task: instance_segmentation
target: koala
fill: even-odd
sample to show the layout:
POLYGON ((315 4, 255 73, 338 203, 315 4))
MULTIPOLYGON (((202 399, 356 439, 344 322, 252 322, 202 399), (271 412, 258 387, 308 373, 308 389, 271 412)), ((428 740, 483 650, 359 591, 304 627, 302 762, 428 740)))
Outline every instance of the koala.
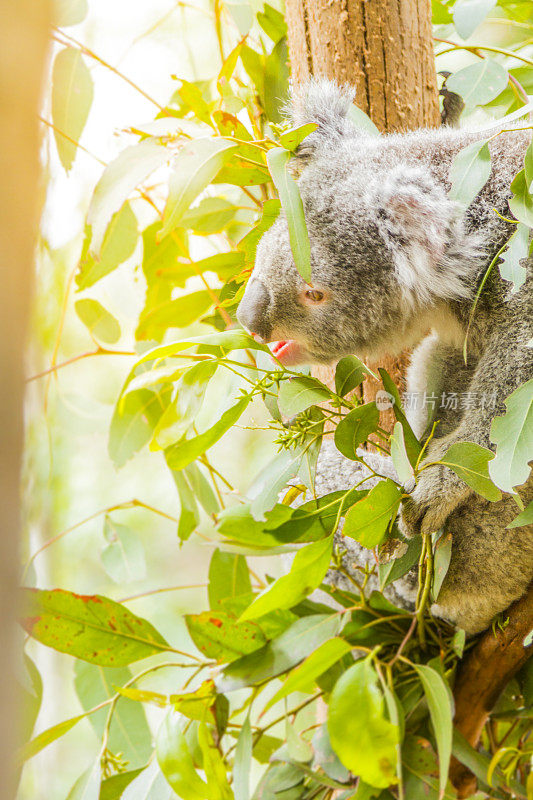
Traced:
MULTIPOLYGON (((305 284, 294 264, 286 219, 282 214, 259 241, 255 265, 236 315, 243 326, 266 342, 276 342, 272 350, 283 364, 332 364, 349 353, 375 361, 416 345, 408 375, 408 392, 462 394, 474 399, 464 407, 425 409, 411 420, 417 436, 426 437, 434 421, 439 421, 426 450, 424 464, 439 460, 454 442, 469 441, 494 449, 489 437, 493 417, 505 413, 504 399, 533 375, 533 349, 526 347, 533 334, 533 259, 526 260, 527 280, 514 295, 496 268, 489 274, 472 317, 472 303, 489 264, 515 228, 508 218, 509 183, 520 168, 530 139, 528 131, 503 132, 490 142, 492 169, 487 183, 466 210, 449 198, 451 161, 463 147, 489 134, 450 128, 373 136, 355 127, 349 116, 354 92, 331 82, 317 79, 293 94, 289 120, 295 125, 317 122, 318 128, 302 142, 294 158, 311 246, 312 285, 305 284), (468 358, 465 365, 462 350, 466 335, 468 358)), ((443 529, 452 534, 452 561, 434 611, 473 634, 485 628, 495 615, 523 594, 533 577, 533 525, 506 530, 519 509, 509 494, 496 504, 482 499, 446 466, 433 465, 422 471, 409 498, 403 502, 399 522, 406 537, 443 529)), ((525 504, 533 498, 532 477, 518 490, 525 504)), ((349 485, 345 467, 337 469, 349 485)))

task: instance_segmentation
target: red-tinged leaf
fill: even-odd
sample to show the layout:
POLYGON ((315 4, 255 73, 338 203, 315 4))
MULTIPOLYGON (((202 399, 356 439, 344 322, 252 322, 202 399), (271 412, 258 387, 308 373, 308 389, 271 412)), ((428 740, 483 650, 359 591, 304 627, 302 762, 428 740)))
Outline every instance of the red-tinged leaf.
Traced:
POLYGON ((135 615, 119 603, 99 595, 80 595, 60 589, 51 590, 23 589, 23 617, 21 623, 26 632, 43 644, 86 661, 104 666, 123 666, 155 654, 173 650, 166 641, 148 621, 135 615))
POLYGON ((201 652, 209 658, 214 658, 220 663, 226 663, 258 649, 265 645, 269 638, 285 629, 293 618, 282 614, 272 615, 272 621, 261 621, 237 622, 235 615, 223 610, 218 611, 207 611, 196 615, 192 614, 186 615, 185 619, 189 633, 195 644, 201 652))

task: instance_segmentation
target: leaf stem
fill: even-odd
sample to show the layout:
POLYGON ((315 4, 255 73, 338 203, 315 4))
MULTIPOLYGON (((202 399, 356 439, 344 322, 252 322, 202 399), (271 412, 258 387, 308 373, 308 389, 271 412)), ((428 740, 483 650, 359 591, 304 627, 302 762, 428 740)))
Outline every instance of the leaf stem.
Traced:
MULTIPOLYGON (((161 111, 165 111, 165 107, 163 106, 129 78, 116 68, 99 56, 93 51, 70 35, 66 33, 60 28, 53 26, 53 30, 58 34, 66 39, 68 44, 73 44, 84 54, 96 61, 101 65, 110 70, 133 88, 161 111)), ((66 43, 54 36, 55 41, 63 45, 66 43)))

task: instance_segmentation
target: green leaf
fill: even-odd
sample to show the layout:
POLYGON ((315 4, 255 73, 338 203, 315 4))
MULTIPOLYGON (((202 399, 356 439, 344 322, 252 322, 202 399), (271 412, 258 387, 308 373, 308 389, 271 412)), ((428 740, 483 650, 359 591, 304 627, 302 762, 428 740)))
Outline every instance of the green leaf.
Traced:
POLYGON ((392 410, 395 417, 402 425, 407 454, 413 467, 416 465, 422 446, 415 435, 407 419, 402 407, 400 395, 395 383, 385 369, 379 367, 379 372, 384 388, 393 398, 392 410))
POLYGON ((450 690, 441 675, 430 666, 412 663, 421 681, 428 705, 439 757, 439 779, 440 797, 444 797, 447 781, 452 748, 453 714, 454 714, 453 701, 450 690))
POLYGON ((37 754, 50 744, 60 738, 75 726, 78 722, 86 717, 89 713, 94 713, 95 708, 88 712, 63 721, 43 731, 30 741, 24 744, 18 752, 17 761, 22 764, 37 754))
MULTIPOLYGON (((164 283, 168 281, 170 285, 183 285, 188 278, 197 276, 207 271, 212 271, 216 273, 220 279, 226 279, 235 275, 244 267, 244 257, 242 253, 236 252, 228 252, 226 253, 218 253, 195 262, 182 259, 178 259, 173 266, 163 269, 160 274, 160 280, 164 283)), ((161 244, 169 240, 168 236, 161 244)))
POLYGON ((279 701, 293 692, 312 692, 317 678, 353 649, 352 645, 339 637, 335 637, 323 643, 297 667, 290 672, 283 685, 267 703, 264 710, 265 711, 279 701))
POLYGON ((154 759, 150 765, 127 787, 120 799, 121 800, 175 800, 176 796, 174 792, 165 779, 160 769, 156 759, 154 759))
POLYGON ((507 248, 502 255, 499 265, 500 276, 504 279, 512 282, 511 293, 517 292, 524 283, 526 279, 526 266, 522 266, 520 262, 528 257, 529 251, 529 241, 530 229, 525 225, 520 223, 516 226, 516 230, 509 239, 507 248))
POLYGON ((137 220, 132 210, 130 203, 126 202, 118 212, 113 215, 105 233, 99 257, 95 258, 89 251, 90 241, 90 230, 85 240, 78 271, 75 278, 78 290, 82 290, 88 288, 115 269, 132 255, 135 249, 138 238, 137 220))
POLYGON ((268 3, 264 3, 264 10, 256 15, 258 23, 268 36, 276 43, 287 34, 287 26, 283 14, 268 3))
POLYGON ((87 15, 88 9, 88 4, 87 0, 54 0, 54 10, 53 14, 54 20, 54 24, 60 27, 66 27, 76 25, 82 22, 87 15))
MULTIPOLYGON (((137 702, 124 697, 118 700, 113 715, 109 733, 108 748, 115 753, 121 753, 131 768, 145 765, 152 754, 151 734, 143 707, 137 702)), ((84 710, 88 712, 94 707, 113 697, 119 687, 131 680, 132 674, 129 668, 103 667, 77 660, 74 666, 74 685, 77 696, 84 710)), ((88 717, 98 739, 102 737, 105 727, 109 708, 104 708, 88 717)))
POLYGON ((263 106, 268 120, 275 123, 281 123, 284 119, 283 110, 288 100, 289 75, 287 42, 284 36, 274 47, 264 62, 264 87, 263 106))
MULTIPOLYGON (((248 654, 263 647, 267 641, 285 630, 295 617, 288 612, 277 611, 266 616, 258 621, 238 622, 236 613, 224 606, 219 610, 186 615, 185 620, 189 633, 197 648, 207 657, 216 659, 220 663, 229 662, 248 654)), ((239 612, 243 609, 240 602, 237 606, 239 612)), ((249 601, 249 595, 244 597, 249 601)))
POLYGON ((289 572, 279 578, 260 594, 244 612, 241 616, 241 621, 255 619, 277 608, 284 608, 288 609, 300 602, 320 585, 328 569, 332 551, 332 537, 327 538, 310 544, 297 551, 289 572))
POLYGON ((29 635, 48 646, 94 664, 119 667, 160 652, 167 652, 172 649, 154 627, 146 620, 135 615, 122 605, 101 595, 80 595, 60 589, 51 590, 23 589, 22 616, 21 624, 29 635))
POLYGON ((137 532, 126 526, 116 523, 106 514, 104 525, 104 537, 108 543, 101 553, 101 561, 108 575, 118 584, 124 584, 144 578, 146 572, 145 555, 141 540, 137 532))
POLYGON ((245 263, 250 264, 254 263, 257 245, 261 237, 273 224, 279 215, 281 207, 280 201, 276 199, 264 201, 261 219, 238 243, 238 247, 245 255, 245 263))
POLYGON ((143 767, 137 769, 115 774, 103 781, 100 788, 99 800, 121 800, 124 791, 128 785, 143 772, 143 767))
POLYGON ((209 185, 225 162, 229 154, 236 149, 236 145, 223 139, 200 138, 191 140, 181 149, 175 159, 169 185, 169 196, 164 210, 163 225, 159 234, 160 240, 175 228, 198 195, 209 185))
POLYGON ((176 400, 166 410, 159 420, 155 430, 151 445, 152 449, 165 449, 179 441, 191 427, 201 407, 210 381, 218 367, 218 362, 213 359, 197 362, 180 378, 176 387, 176 400))
POLYGON ((330 697, 328 716, 328 729, 332 746, 344 766, 363 780, 373 786, 384 788, 397 782, 396 775, 396 748, 399 742, 399 728, 386 719, 384 711, 384 699, 378 685, 378 677, 369 659, 364 659, 351 666, 338 680, 330 697))
POLYGON ((463 40, 467 40, 484 20, 488 13, 493 9, 496 4, 496 0, 457 0, 453 7, 453 20, 456 30, 463 40))
POLYGON ((472 442, 455 442, 447 451, 445 455, 441 458, 439 463, 445 464, 476 492, 490 501, 495 502, 501 499, 501 493, 492 481, 489 475, 489 463, 494 457, 493 452, 472 442))
POLYGON ((297 270, 306 283, 311 283, 311 256, 309 238, 306 225, 303 205, 298 186, 288 169, 288 164, 291 155, 289 151, 282 148, 272 148, 267 155, 267 162, 274 183, 279 194, 280 199, 287 221, 292 252, 297 270))
POLYGON ((341 621, 338 614, 311 615, 298 619, 278 637, 259 649, 233 662, 225 669, 217 682, 219 691, 223 693, 257 684, 281 674, 300 662, 327 640, 337 635, 340 629, 341 621))
POLYGON ((464 208, 468 207, 481 190, 489 178, 491 171, 491 158, 487 140, 482 140, 473 143, 460 150, 454 158, 451 165, 450 172, 451 187, 449 193, 450 199, 461 203, 464 208))
POLYGON ((119 399, 115 408, 111 422, 109 436, 108 450, 111 459, 117 467, 121 467, 139 450, 150 440, 154 429, 170 398, 171 391, 167 386, 163 391, 157 392, 141 389, 130 393, 119 399))
POLYGON ((530 228, 533 227, 533 198, 529 192, 526 182, 525 171, 521 170, 515 177, 511 184, 511 190, 514 194, 513 198, 509 201, 509 208, 517 220, 530 228))
POLYGON ((390 448, 392 460, 397 473, 400 483, 404 484, 413 478, 414 472, 407 453, 402 422, 397 421, 395 425, 393 433, 390 439, 390 448))
POLYGON ((508 397, 505 402, 507 409, 505 415, 494 418, 491 428, 491 439, 497 446, 496 455, 489 465, 489 474, 495 484, 505 491, 512 492, 515 486, 519 486, 527 480, 530 470, 529 463, 533 449, 533 378, 523 384, 508 397))
POLYGON ((524 173, 526 186, 529 192, 531 192, 533 188, 533 138, 529 144, 525 154, 524 161, 524 173))
POLYGON ((380 590, 382 591, 393 582, 407 573, 419 560, 422 544, 422 537, 412 537, 407 544, 407 550, 398 558, 393 559, 385 563, 379 563, 380 590))
POLYGON ((67 800, 99 800, 101 785, 101 779, 100 758, 97 763, 86 771, 76 780, 67 797, 67 800))
MULTIPOLYGON (((443 533, 438 540, 435 547, 434 558, 434 563, 433 580, 431 588, 432 598, 436 601, 449 568, 452 552, 452 538, 450 534, 443 533)), ((438 533, 434 533, 432 538, 438 537, 438 533)))
POLYGON ((75 302, 75 309, 77 314, 81 321, 85 324, 92 336, 106 343, 114 343, 118 341, 121 334, 119 324, 113 315, 112 315, 96 300, 88 298, 84 298, 75 302))
POLYGON ((174 711, 170 711, 161 725, 157 737, 156 747, 157 761, 168 783, 182 800, 205 800, 210 796, 207 792, 207 785, 199 776, 194 766, 194 761, 183 731, 184 723, 183 717, 174 711))
POLYGON ((169 299, 159 305, 143 310, 135 334, 137 340, 161 340, 169 328, 183 328, 187 327, 200 318, 211 306, 213 301, 209 292, 205 290, 199 290, 173 299, 169 299))
POLYGON ((252 736, 251 732, 250 719, 248 714, 240 730, 235 751, 235 755, 233 771, 233 787, 235 800, 250 800, 250 783, 252 752, 252 736))
POLYGON ((375 136, 379 136, 380 132, 376 125, 372 121, 360 108, 353 104, 349 107, 348 117, 355 127, 355 128, 368 135, 375 136))
POLYGON ((291 378, 282 382, 280 387, 278 399, 279 407, 282 414, 291 417, 317 403, 322 402, 330 398, 330 392, 315 378, 302 376, 291 378))
POLYGON ((250 593, 251 589, 250 577, 246 560, 243 556, 225 552, 215 549, 211 558, 209 570, 208 598, 211 609, 216 608, 222 600, 233 597, 250 593))
POLYGON ((177 470, 182 469, 201 455, 218 441, 240 418, 251 400, 251 396, 243 396, 232 406, 223 413, 218 421, 207 430, 200 434, 191 438, 177 443, 166 450, 166 457, 169 468, 177 470))
POLYGON ((508 80, 508 72, 502 65, 490 58, 486 58, 462 69, 447 78, 446 86, 448 90, 461 96, 466 106, 484 105, 493 99, 506 87, 508 80))
POLYGON ((20 741, 27 742, 31 736, 42 704, 43 692, 43 685, 41 676, 39 671, 30 657, 24 652, 22 652, 22 661, 17 679, 17 690, 19 706, 21 711, 18 722, 20 741))
POLYGON ((348 511, 345 517, 345 522, 343 530, 343 535, 353 538, 365 547, 371 548, 381 543, 391 520, 395 518, 399 508, 401 496, 401 491, 393 481, 387 479, 380 482, 373 487, 366 497, 354 504, 348 511))
POLYGON ((201 723, 198 728, 198 740, 202 756, 202 766, 208 782, 208 790, 207 797, 211 800, 234 800, 234 796, 229 785, 225 764, 222 756, 214 741, 212 731, 205 723, 201 723))
POLYGON ((533 500, 528 505, 525 510, 520 513, 506 528, 509 529, 519 527, 533 523, 533 500))
POLYGON ((305 138, 318 128, 318 123, 308 123, 306 124, 289 130, 280 135, 280 142, 283 148, 292 152, 294 152, 305 138))
POLYGON ((52 73, 52 117, 55 128, 54 135, 60 161, 67 173, 75 160, 78 149, 77 145, 86 123, 93 100, 94 86, 91 74, 79 49, 71 47, 66 47, 58 52, 55 58, 52 73))
POLYGON ((135 368, 146 362, 174 356, 193 346, 204 345, 203 352, 210 352, 221 357, 226 353, 243 349, 259 350, 270 353, 270 348, 257 342, 243 330, 230 330, 173 342, 158 346, 144 353, 142 357, 135 363, 135 368))
POLYGON ((155 139, 148 138, 123 150, 118 157, 108 164, 96 186, 92 197, 87 216, 87 222, 92 230, 90 250, 96 256, 100 255, 106 231, 113 216, 123 205, 135 188, 141 183, 148 178, 150 174, 167 162, 171 156, 170 152, 155 139))
POLYGON ((358 459, 357 448, 360 444, 367 440, 368 436, 376 430, 379 424, 379 412, 374 401, 354 409, 341 419, 335 431, 334 437, 336 448, 347 458, 352 459, 358 459))
POLYGON ((192 230, 196 233, 207 235, 220 232, 234 217, 237 209, 232 203, 220 197, 209 197, 201 200, 199 204, 195 207, 186 212, 182 219, 181 224, 184 227, 192 230))
POLYGON ((363 380, 365 373, 365 369, 364 364, 355 356, 352 355, 341 358, 337 364, 335 372, 335 390, 338 395, 343 397, 356 388, 363 380))

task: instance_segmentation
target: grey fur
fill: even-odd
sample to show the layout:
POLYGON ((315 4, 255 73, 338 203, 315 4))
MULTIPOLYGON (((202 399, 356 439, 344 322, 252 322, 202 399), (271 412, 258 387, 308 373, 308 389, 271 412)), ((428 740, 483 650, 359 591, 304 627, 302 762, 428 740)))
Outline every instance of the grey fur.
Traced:
MULTIPOLYGON (((495 404, 480 402, 464 409, 434 413, 441 420, 427 453, 427 461, 439 459, 454 442, 468 440, 490 448, 489 427, 494 416, 505 412, 504 399, 533 373, 533 351, 525 346, 533 332, 533 260, 527 261, 527 281, 514 296, 495 269, 487 282, 468 335, 468 366, 463 364, 461 352, 475 293, 486 268, 515 227, 495 214, 508 215, 509 184, 522 165, 529 132, 503 133, 491 141, 492 171, 488 182, 465 212, 448 199, 449 169, 455 154, 469 143, 488 134, 447 128, 376 137, 359 132, 347 117, 353 93, 326 81, 314 81, 294 99, 293 123, 318 122, 319 128, 305 140, 295 161, 311 244, 312 285, 324 293, 324 302, 314 305, 304 300, 306 286, 294 266, 286 221, 282 215, 260 241, 254 270, 239 309, 245 325, 269 340, 296 339, 307 362, 330 363, 351 352, 372 360, 416 345, 433 329, 432 338, 423 342, 412 358, 409 389, 475 393, 478 398, 496 395, 495 404), (255 281, 261 283, 269 298, 258 307, 253 301, 255 281)), ((453 472, 439 465, 424 470, 401 515, 401 526, 407 535, 437 530, 444 525, 453 533, 453 561, 439 597, 439 613, 473 633, 488 625, 491 618, 523 593, 533 575, 533 525, 509 531, 504 528, 516 513, 516 506, 509 496, 493 505, 473 493, 453 472)), ((432 416, 413 420, 421 436, 432 416)), ((521 490, 525 501, 533 497, 533 480, 521 490)))

